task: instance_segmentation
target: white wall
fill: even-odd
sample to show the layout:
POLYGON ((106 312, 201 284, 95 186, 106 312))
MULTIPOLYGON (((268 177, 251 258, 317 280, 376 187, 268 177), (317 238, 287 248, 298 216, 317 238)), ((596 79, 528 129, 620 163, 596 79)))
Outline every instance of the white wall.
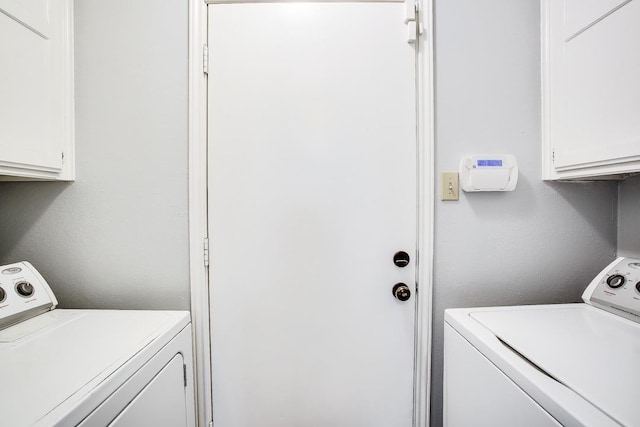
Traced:
POLYGON ((636 176, 621 182, 619 186, 618 228, 618 255, 623 256, 628 256, 640 258, 640 176, 636 176))
POLYGON ((545 183, 540 180, 540 93, 539 0, 435 0, 436 59, 436 172, 456 170, 461 156, 472 153, 511 153, 516 155, 520 168, 519 186, 514 193, 462 194, 459 202, 436 202, 434 302, 434 331, 432 425, 440 425, 442 412, 443 313, 445 308, 458 307, 570 302, 578 301, 583 289, 597 272, 614 258, 616 250, 617 183, 545 183))
POLYGON ((0 263, 30 259, 50 282, 63 307, 88 307, 188 309, 189 304, 188 237, 187 204, 187 2, 178 0, 119 0, 115 1, 81 0, 75 2, 75 53, 77 178, 75 183, 0 183, 0 263))

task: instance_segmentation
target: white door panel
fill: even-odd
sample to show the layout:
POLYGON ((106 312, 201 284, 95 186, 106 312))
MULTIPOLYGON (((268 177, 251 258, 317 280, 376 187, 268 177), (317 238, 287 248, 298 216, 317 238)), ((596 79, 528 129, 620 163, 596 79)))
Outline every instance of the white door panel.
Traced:
POLYGON ((633 41, 640 40, 640 2, 631 2, 615 13, 569 42, 564 42, 562 58, 566 74, 563 88, 566 100, 562 110, 566 115, 566 127, 563 140, 558 141, 556 148, 556 167, 561 168, 601 161, 614 161, 637 156, 640 143, 640 122, 636 119, 640 114, 640 85, 628 84, 635 81, 640 70, 640 52, 633 41))
POLYGON ((543 39, 543 115, 544 179, 581 178, 631 173, 638 170, 640 161, 640 127, 637 118, 640 113, 640 87, 637 83, 637 76, 640 71, 640 25, 640 2, 627 0, 589 0, 585 2, 573 0, 543 1, 542 10, 544 35, 543 39))
POLYGON ((402 3, 273 3, 209 5, 209 205, 214 423, 219 427, 254 426, 326 426, 409 427, 412 421, 416 196, 414 50, 407 44, 402 3), (408 302, 397 301, 390 292, 397 281, 407 283, 414 294, 408 302), (394 266, 391 258, 398 249, 412 254, 412 261, 406 269, 394 266))
POLYGON ((66 4, 53 0, 30 0, 26 1, 0 0, 0 57, 8 59, 0 69, 0 139, 0 161, 1 165, 38 170, 52 171, 61 170, 65 119, 64 103, 66 93, 63 87, 65 59, 63 54, 65 39, 64 16, 66 4))
POLYGON ((49 8, 50 10, 49 0, 0 0, 0 12, 15 20, 25 27, 37 33, 46 39, 50 38, 49 17, 49 8))
POLYGON ((579 31, 584 29, 598 20, 609 14, 618 7, 630 0, 566 0, 564 11, 565 21, 564 39, 570 37, 579 31))

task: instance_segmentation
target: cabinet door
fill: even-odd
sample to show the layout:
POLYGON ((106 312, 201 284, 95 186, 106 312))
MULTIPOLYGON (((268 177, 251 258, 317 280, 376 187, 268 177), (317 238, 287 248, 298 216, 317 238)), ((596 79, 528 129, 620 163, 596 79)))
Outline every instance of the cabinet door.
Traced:
POLYGON ((640 1, 602 0, 549 0, 543 8, 543 31, 548 37, 542 48, 547 50, 543 60, 543 102, 545 126, 543 133, 547 144, 548 168, 545 178, 584 177, 640 171, 640 79, 640 1))
POLYGON ((70 0, 0 0, 0 57, 4 59, 0 72, 0 173, 26 177, 59 178, 63 168, 63 155, 69 160, 70 153, 66 153, 69 140, 72 136, 72 85, 70 17, 72 4, 70 0))

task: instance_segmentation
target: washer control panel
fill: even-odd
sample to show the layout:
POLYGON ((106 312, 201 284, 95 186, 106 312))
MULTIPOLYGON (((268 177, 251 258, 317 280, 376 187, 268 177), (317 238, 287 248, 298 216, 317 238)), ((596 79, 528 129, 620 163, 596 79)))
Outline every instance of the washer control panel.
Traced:
POLYGON ((583 294, 582 298, 587 303, 635 321, 640 323, 640 259, 624 257, 619 257, 609 265, 592 281, 583 294))
POLYGON ((57 301, 49 286, 44 279, 32 265, 26 261, 7 265, 0 266, 0 330, 52 309, 57 306, 57 301))

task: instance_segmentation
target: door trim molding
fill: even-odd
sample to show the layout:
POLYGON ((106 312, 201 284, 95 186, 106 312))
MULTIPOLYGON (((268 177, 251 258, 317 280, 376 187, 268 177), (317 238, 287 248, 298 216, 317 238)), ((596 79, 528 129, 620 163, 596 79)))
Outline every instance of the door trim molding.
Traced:
MULTIPOLYGON (((188 131, 189 171, 189 232, 191 317, 193 326, 193 340, 197 414, 198 426, 205 427, 211 424, 213 413, 210 346, 209 299, 209 287, 203 245, 208 234, 207 220, 207 78, 203 70, 203 49, 207 41, 207 3, 220 3, 226 1, 204 0, 189 0, 189 127, 188 131)), ((414 404, 414 427, 428 427, 430 418, 432 325, 432 290, 434 215, 434 111, 433 80, 433 0, 418 0, 425 29, 419 44, 418 60, 419 74, 418 159, 420 167, 418 172, 419 210, 417 280, 420 286, 417 293, 416 340, 416 358, 414 404)), ((251 0, 243 2, 266 2, 251 0)))
POLYGON ((205 265, 204 242, 208 234, 207 227, 207 79, 204 69, 203 49, 207 41, 207 6, 203 0, 189 0, 189 38, 188 53, 189 57, 188 120, 188 141, 189 229, 190 301, 192 328, 197 425, 203 427, 209 426, 212 419, 212 402, 210 342, 208 269, 205 265))
POLYGON ((426 427, 430 425, 431 369, 432 350, 433 284, 434 213, 435 201, 434 195, 435 145, 434 73, 433 54, 434 49, 433 0, 416 0, 419 6, 424 31, 417 44, 418 48, 417 62, 418 66, 418 161, 418 217, 418 256, 417 281, 419 288, 417 293, 415 363, 414 420, 414 427, 426 427))

